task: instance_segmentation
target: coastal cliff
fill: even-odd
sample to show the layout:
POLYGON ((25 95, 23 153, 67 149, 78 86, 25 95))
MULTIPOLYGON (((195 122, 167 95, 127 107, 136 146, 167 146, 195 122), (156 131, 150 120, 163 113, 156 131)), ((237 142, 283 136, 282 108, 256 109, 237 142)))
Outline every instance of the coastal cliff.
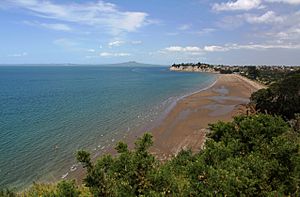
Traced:
POLYGON ((170 69, 171 71, 175 71, 192 72, 204 72, 215 73, 219 73, 221 72, 214 70, 216 69, 212 67, 202 66, 171 66, 170 69))

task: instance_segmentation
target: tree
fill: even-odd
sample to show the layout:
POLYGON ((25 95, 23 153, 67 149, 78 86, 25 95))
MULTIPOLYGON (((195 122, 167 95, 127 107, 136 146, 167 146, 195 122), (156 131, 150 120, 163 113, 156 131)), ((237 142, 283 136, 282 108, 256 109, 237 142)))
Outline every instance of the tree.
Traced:
POLYGON ((248 66, 247 69, 248 73, 248 77, 252 79, 256 79, 257 78, 259 73, 257 69, 256 70, 256 66, 248 66))
POLYGON ((190 172, 191 182, 198 195, 203 195, 208 196, 217 194, 224 196, 258 196, 281 195, 291 195, 295 196, 299 195, 299 186, 300 182, 299 169, 300 159, 299 150, 299 133, 293 131, 285 121, 279 117, 274 117, 270 115, 259 114, 257 115, 236 117, 233 122, 228 123, 220 122, 210 126, 211 132, 205 146, 205 148, 197 157, 195 162, 191 163, 190 172))
POLYGON ((120 156, 113 158, 109 155, 105 155, 97 161, 95 165, 92 165, 89 154, 83 151, 78 152, 78 161, 82 163, 87 170, 87 175, 84 181, 87 187, 89 187, 92 193, 96 196, 136 196, 149 194, 153 184, 151 181, 151 174, 153 173, 157 163, 153 155, 152 155, 147 151, 153 143, 152 136, 147 132, 144 136, 136 141, 134 151, 129 151, 126 144, 121 142, 115 147, 120 156))
POLYGON ((288 76, 281 81, 273 84, 268 88, 259 90, 251 95, 251 102, 256 105, 256 109, 260 112, 267 113, 275 115, 279 115, 287 119, 291 119, 295 118, 295 114, 300 112, 300 73, 295 73, 288 76))
POLYGON ((75 182, 74 180, 72 181, 62 181, 57 184, 57 197, 78 197, 80 193, 78 190, 77 185, 76 187, 75 182))

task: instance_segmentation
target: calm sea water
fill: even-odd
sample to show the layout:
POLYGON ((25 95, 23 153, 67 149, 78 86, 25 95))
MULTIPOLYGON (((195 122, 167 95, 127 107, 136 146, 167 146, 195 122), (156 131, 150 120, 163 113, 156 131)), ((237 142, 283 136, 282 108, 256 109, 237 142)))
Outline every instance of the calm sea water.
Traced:
POLYGON ((179 97, 210 85, 215 79, 214 75, 195 73, 185 73, 171 72, 165 67, 113 67, 77 66, 0 66, 0 73, 0 187, 14 187, 21 188, 30 184, 34 181, 49 180, 55 180, 67 172, 75 161, 74 153, 79 149, 85 149, 92 151, 103 149, 107 141, 136 129, 142 128, 145 123, 157 119, 173 100, 179 97))

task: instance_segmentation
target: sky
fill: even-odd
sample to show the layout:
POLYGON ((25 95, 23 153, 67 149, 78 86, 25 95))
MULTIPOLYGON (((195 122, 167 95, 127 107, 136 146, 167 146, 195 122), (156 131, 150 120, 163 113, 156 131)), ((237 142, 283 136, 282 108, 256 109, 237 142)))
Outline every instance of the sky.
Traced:
POLYGON ((64 63, 89 64, 103 64, 133 61, 146 63, 167 65, 175 63, 188 62, 202 62, 214 64, 247 65, 300 65, 300 0, 143 0, 46 0, 0 0, 0 64, 41 64, 64 63))

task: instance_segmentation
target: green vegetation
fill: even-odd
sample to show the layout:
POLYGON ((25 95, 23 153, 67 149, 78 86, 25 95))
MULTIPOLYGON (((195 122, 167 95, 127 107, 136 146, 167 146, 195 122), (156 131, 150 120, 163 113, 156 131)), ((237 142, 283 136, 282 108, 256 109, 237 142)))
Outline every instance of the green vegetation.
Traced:
POLYGON ((259 90, 251 95, 251 102, 255 104, 257 110, 261 112, 265 112, 269 114, 277 115, 281 115, 286 119, 290 119, 295 118, 295 114, 300 112, 300 73, 294 73, 289 75, 285 78, 273 84, 268 88, 259 90))
POLYGON ((290 75, 296 73, 294 72, 299 72, 299 68, 297 67, 278 67, 262 66, 258 67, 254 66, 247 66, 240 69, 240 70, 244 71, 240 73, 241 75, 254 80, 256 80, 266 85, 269 85, 282 80, 284 78, 290 75))
POLYGON ((178 155, 167 161, 161 162, 150 153, 149 149, 153 143, 151 134, 147 133, 136 141, 134 150, 129 150, 127 144, 120 142, 116 145, 117 156, 105 155, 93 163, 88 152, 80 150, 77 154, 77 160, 83 165, 87 173, 84 179, 84 186, 77 186, 74 181, 63 181, 56 184, 35 184, 30 188, 22 193, 16 194, 8 190, 0 191, 0 196, 12 197, 17 196, 34 196, 57 197, 68 196, 72 197, 95 196, 300 196, 300 116, 294 114, 299 112, 300 74, 295 73, 274 84, 267 89, 258 91, 251 96, 252 101, 260 112, 267 112, 268 114, 261 113, 248 116, 238 116, 231 122, 220 122, 210 125, 210 130, 208 134, 204 149, 195 154, 190 150, 182 150, 178 155))
POLYGON ((170 67, 175 67, 179 68, 180 66, 185 67, 189 66, 196 67, 200 67, 198 68, 203 67, 208 67, 212 68, 215 66, 210 64, 204 63, 199 62, 197 63, 184 63, 178 64, 174 64, 170 67))

